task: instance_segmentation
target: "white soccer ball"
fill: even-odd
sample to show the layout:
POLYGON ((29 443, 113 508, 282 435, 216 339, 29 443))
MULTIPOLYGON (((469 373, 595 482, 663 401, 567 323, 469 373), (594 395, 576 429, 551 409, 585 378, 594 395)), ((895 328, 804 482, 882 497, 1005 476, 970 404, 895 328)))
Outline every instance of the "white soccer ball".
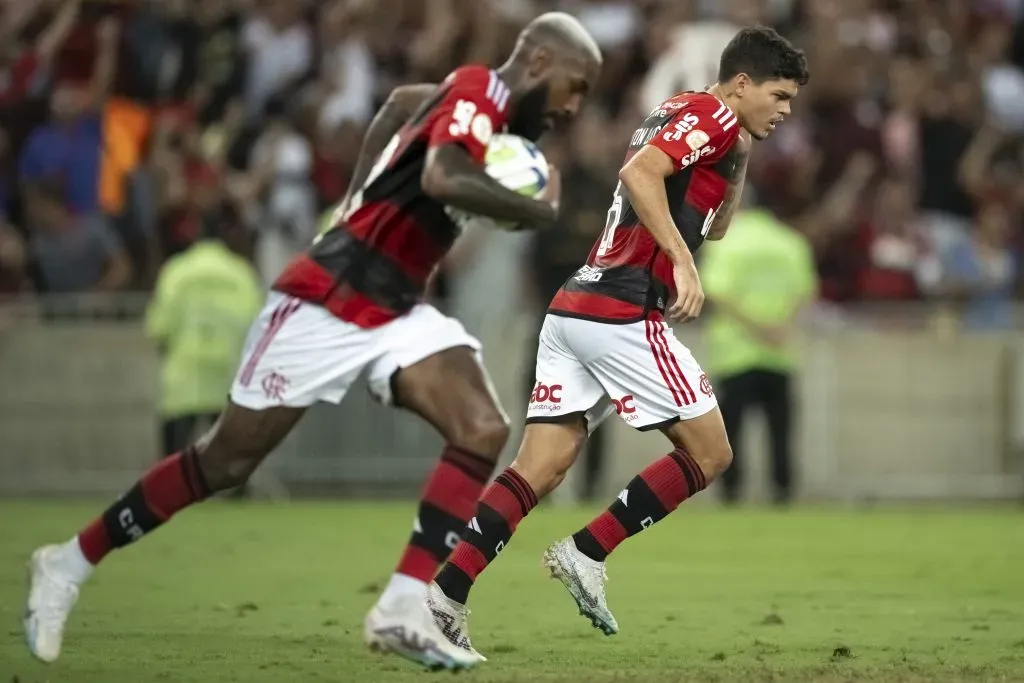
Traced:
MULTIPOLYGON (((536 198, 546 186, 549 178, 548 164, 542 152, 533 142, 517 135, 502 133, 492 135, 485 157, 485 169, 488 175, 496 180, 508 189, 531 198, 536 198)), ((502 225, 488 217, 472 215, 453 208, 448 208, 449 215, 463 230, 475 224, 482 227, 512 228, 509 224, 502 225)))

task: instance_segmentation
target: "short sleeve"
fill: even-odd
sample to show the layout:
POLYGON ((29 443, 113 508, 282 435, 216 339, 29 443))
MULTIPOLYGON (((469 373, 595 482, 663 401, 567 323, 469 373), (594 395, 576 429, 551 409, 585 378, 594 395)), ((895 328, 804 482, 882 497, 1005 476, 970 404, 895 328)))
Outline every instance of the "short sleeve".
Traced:
POLYGON ((508 87, 495 71, 480 67, 466 67, 452 73, 447 82, 447 93, 437 108, 437 115, 429 133, 429 147, 435 147, 451 144, 457 144, 465 148, 476 161, 483 163, 488 145, 494 132, 501 129, 506 121, 506 113, 510 92, 508 87))
POLYGON ((681 170, 703 159, 714 160, 723 155, 731 146, 738 136, 739 128, 736 116, 729 108, 709 96, 685 103, 673 119, 649 143, 669 155, 675 163, 677 170, 681 170))

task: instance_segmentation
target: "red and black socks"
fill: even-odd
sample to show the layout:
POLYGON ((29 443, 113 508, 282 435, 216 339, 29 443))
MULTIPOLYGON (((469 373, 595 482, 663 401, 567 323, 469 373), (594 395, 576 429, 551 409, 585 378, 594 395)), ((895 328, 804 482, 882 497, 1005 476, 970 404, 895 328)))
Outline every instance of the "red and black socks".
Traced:
POLYGON ((460 540, 460 536, 475 511, 481 492, 494 470, 495 462, 460 448, 449 445, 445 449, 437 466, 425 485, 414 526, 414 530, 395 572, 428 584, 433 579, 437 569, 445 560, 460 540))
POLYGON ((461 540, 436 578, 436 582, 447 597, 465 605, 471 585, 489 563, 493 561, 509 541, 518 524, 537 504, 536 494, 523 477, 513 469, 508 468, 487 488, 476 507, 476 512, 463 531, 461 540))
POLYGON ((184 451, 161 460, 147 471, 137 483, 78 535, 78 542, 85 558, 94 566, 112 550, 122 547, 153 531, 180 510, 209 496, 210 492, 199 465, 197 451, 190 447, 184 451))
POLYGON ((577 548, 585 555, 596 561, 602 561, 625 539, 638 533, 664 518, 687 499, 705 488, 707 484, 705 476, 697 462, 683 449, 678 449, 649 465, 630 482, 610 507, 573 536, 577 548))

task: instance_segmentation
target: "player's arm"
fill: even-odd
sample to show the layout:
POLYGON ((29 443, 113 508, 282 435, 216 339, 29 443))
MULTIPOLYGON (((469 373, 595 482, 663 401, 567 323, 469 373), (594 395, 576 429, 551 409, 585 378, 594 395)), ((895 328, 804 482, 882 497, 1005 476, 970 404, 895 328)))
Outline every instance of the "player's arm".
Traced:
POLYGON ((733 157, 733 165, 731 174, 727 179, 729 184, 722 204, 716 213, 705 239, 710 240, 720 240, 724 237, 740 203, 745 179, 751 144, 751 139, 747 131, 741 131, 730 153, 733 157))
POLYGON ((353 193, 363 186, 373 167, 375 161, 393 137, 415 112, 419 107, 438 87, 434 84, 411 84, 397 87, 392 91, 382 107, 373 118, 367 131, 346 193, 340 207, 341 216, 345 213, 353 193))
MULTIPOLYGON (((424 192, 440 202, 471 213, 491 217, 497 221, 511 223, 517 226, 541 227, 552 224, 557 216, 556 204, 527 197, 506 188, 487 174, 482 164, 474 158, 466 148, 455 142, 430 148, 420 180, 424 192)), ((550 182, 548 188, 554 187, 550 182)))
POLYGON ((619 177, 628 194, 630 203, 641 222, 648 230, 658 246, 673 265, 673 275, 677 297, 669 309, 669 317, 674 320, 687 321, 698 317, 703 306, 704 296, 692 254, 685 243, 671 215, 665 183, 665 179, 677 171, 677 161, 657 146, 647 144, 631 158, 619 172, 619 177))
POLYGON ((638 151, 620 170, 619 177, 628 193, 630 203, 642 223, 651 234, 658 246, 674 265, 693 263, 693 257, 671 215, 665 180, 676 172, 676 161, 659 148, 648 144, 638 151))

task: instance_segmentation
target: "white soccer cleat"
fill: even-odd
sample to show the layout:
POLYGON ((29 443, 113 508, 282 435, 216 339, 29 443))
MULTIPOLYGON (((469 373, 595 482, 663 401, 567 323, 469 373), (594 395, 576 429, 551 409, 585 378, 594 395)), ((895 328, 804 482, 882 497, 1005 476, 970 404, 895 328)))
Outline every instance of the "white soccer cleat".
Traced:
POLYGON ((60 654, 66 621, 79 596, 79 586, 62 571, 59 563, 55 561, 55 555, 61 551, 61 546, 51 545, 36 549, 29 562, 30 590, 23 622, 28 645, 33 655, 43 662, 54 662, 60 654))
POLYGON ((476 656, 448 640, 437 625, 426 602, 420 597, 409 594, 384 605, 379 603, 372 608, 364 621, 364 640, 372 650, 393 653, 423 665, 432 670, 446 669, 451 670, 469 669, 480 661, 476 656))
POLYGON ((571 536, 553 544, 544 552, 543 563, 549 570, 552 577, 561 581, 577 604, 581 615, 588 617, 595 628, 599 629, 606 635, 612 635, 618 632, 617 622, 607 606, 605 592, 605 585, 608 581, 604 562, 595 561, 578 550, 571 536))
POLYGON ((459 647, 474 656, 478 662, 486 662, 487 658, 474 649, 469 638, 468 629, 468 617, 470 612, 466 606, 447 597, 437 584, 432 582, 428 588, 427 603, 436 624, 449 642, 459 647))

